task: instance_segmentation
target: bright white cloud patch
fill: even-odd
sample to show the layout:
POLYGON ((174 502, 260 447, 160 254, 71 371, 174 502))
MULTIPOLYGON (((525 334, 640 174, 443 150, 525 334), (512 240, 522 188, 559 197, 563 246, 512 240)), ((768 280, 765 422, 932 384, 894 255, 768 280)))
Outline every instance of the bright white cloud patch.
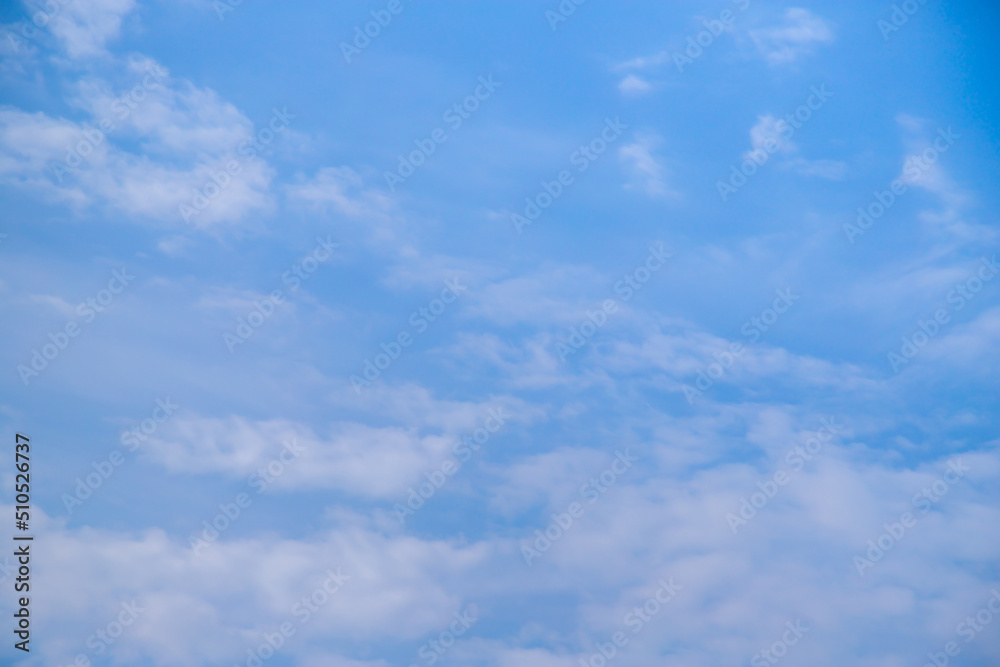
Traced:
POLYGON ((259 133, 269 127, 257 128, 241 113, 210 90, 196 88, 187 81, 177 80, 158 64, 148 59, 130 60, 116 83, 92 77, 76 84, 72 100, 86 116, 76 121, 10 108, 0 110, 0 178, 41 196, 69 203, 79 211, 91 206, 105 206, 139 220, 149 219, 177 226, 189 224, 199 227, 236 223, 254 210, 266 210, 272 205, 268 193, 272 172, 262 156, 259 133))
POLYGON ((69 58, 85 58, 106 54, 105 46, 107 42, 118 36, 124 18, 136 8, 135 0, 75 0, 68 2, 58 0, 50 3, 38 3, 38 9, 44 9, 47 15, 52 17, 48 22, 48 28, 59 39, 69 58))

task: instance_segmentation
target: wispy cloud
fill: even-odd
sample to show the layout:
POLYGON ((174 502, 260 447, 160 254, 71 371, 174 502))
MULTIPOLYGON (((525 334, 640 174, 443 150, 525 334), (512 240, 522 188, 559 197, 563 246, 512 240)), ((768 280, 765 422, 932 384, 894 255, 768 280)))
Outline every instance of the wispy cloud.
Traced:
POLYGON ((662 146, 663 140, 659 133, 638 133, 633 142, 620 147, 619 155, 623 162, 630 167, 634 180, 625 187, 640 190, 653 197, 673 197, 677 195, 667 183, 667 170, 662 160, 655 155, 655 151, 662 146))
POLYGON ((656 67, 671 60, 671 54, 667 51, 661 51, 650 56, 637 57, 631 60, 617 64, 614 68, 616 71, 639 70, 656 67))
POLYGON ((773 27, 750 30, 751 37, 768 62, 773 65, 782 65, 791 63, 806 55, 812 54, 818 45, 827 44, 834 42, 834 34, 830 23, 806 9, 800 8, 789 8, 785 14, 783 24, 773 27))
POLYGON ((751 149, 743 154, 743 160, 754 160, 755 155, 759 163, 772 152, 779 157, 780 165, 804 176, 812 176, 828 180, 842 180, 848 172, 848 165, 843 161, 824 159, 811 160, 801 156, 799 146, 791 140, 788 122, 769 114, 758 117, 758 121, 750 130, 751 149), (767 146, 772 146, 772 150, 768 151, 767 146))
POLYGON ((635 97, 640 96, 650 91, 652 87, 645 79, 633 74, 629 74, 621 80, 618 86, 619 90, 623 95, 635 97))

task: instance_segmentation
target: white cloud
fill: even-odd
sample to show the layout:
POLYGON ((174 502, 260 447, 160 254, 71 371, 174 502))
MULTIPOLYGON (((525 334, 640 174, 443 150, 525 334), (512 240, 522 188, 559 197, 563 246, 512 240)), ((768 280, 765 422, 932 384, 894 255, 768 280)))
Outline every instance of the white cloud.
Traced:
POLYGON ((954 133, 950 127, 935 134, 927 120, 900 113, 895 120, 903 131, 903 141, 907 151, 898 177, 904 184, 921 188, 937 196, 949 207, 956 208, 967 202, 968 197, 945 172, 941 161, 961 138, 960 133, 954 133))
POLYGON ((781 65, 793 62, 803 55, 811 54, 817 45, 831 43, 834 39, 833 31, 829 23, 806 9, 798 8, 790 8, 786 11, 784 22, 781 26, 750 31, 750 35, 768 62, 773 65, 781 65))
POLYGON ((251 159, 236 152, 253 130, 253 124, 230 104, 221 100, 213 90, 196 88, 188 81, 176 80, 150 60, 136 59, 126 64, 125 83, 119 88, 102 79, 88 79, 78 84, 72 101, 89 116, 86 120, 73 121, 11 108, 0 109, 0 181, 82 210, 94 206, 106 206, 138 218, 184 225, 180 204, 192 205, 195 190, 205 191, 234 160, 239 165, 237 174, 224 176, 229 182, 205 209, 190 217, 190 224, 203 227, 235 223, 254 211, 268 211, 272 204, 268 191, 273 172, 261 156, 251 159), (139 142, 137 153, 124 147, 130 142, 139 142))
POLYGON ((482 427, 490 415, 497 414, 504 418, 501 431, 514 423, 529 423, 538 418, 538 410, 515 398, 497 397, 482 403, 452 403, 436 400, 416 387, 371 388, 355 400, 344 399, 345 405, 366 404, 367 410, 395 419, 406 426, 372 426, 347 420, 332 424, 324 438, 308 427, 285 419, 249 420, 241 417, 205 418, 190 414, 174 418, 142 448, 155 461, 170 471, 195 474, 216 473, 243 479, 279 457, 288 461, 274 487, 287 490, 305 488, 335 489, 366 499, 394 500, 404 496, 409 486, 421 482, 423 474, 453 455, 453 447, 465 436, 482 427))
POLYGON ((799 147, 788 136, 790 128, 786 121, 776 118, 769 114, 758 116, 758 121, 750 130, 751 149, 743 154, 743 160, 755 160, 759 165, 768 159, 773 159, 772 154, 786 156, 781 165, 802 175, 813 176, 830 180, 842 180, 847 173, 848 168, 846 163, 829 159, 810 160, 799 156, 799 147))
POLYGON ((630 96, 639 96, 649 92, 652 88, 650 84, 639 76, 630 74, 621 80, 618 86, 619 90, 623 95, 630 96))
POLYGON ((670 60, 671 54, 667 51, 661 51, 651 56, 639 57, 633 59, 619 64, 613 68, 617 71, 635 69, 639 70, 658 66, 670 60))
POLYGON ((593 294, 604 292, 610 294, 609 279, 588 268, 571 265, 544 265, 534 272, 491 282, 469 295, 469 304, 465 311, 469 316, 485 318, 491 322, 506 327, 524 323, 539 326, 554 324, 569 326, 578 322, 585 308, 593 306, 593 294))
MULTIPOLYGON (((131 535, 89 529, 68 530, 38 511, 32 516, 51 549, 32 558, 40 571, 50 573, 33 590, 32 604, 37 606, 40 630, 52 638, 37 648, 48 664, 69 664, 79 652, 94 655, 85 638, 116 618, 122 602, 135 601, 141 613, 112 646, 115 657, 130 664, 185 665, 246 660, 246 648, 255 648, 283 622, 291 622, 297 631, 293 641, 286 642, 280 653, 293 656, 313 654, 332 644, 345 649, 356 640, 410 640, 447 627, 453 613, 463 608, 459 592, 438 580, 443 572, 460 577, 490 555, 487 544, 464 545, 381 534, 368 523, 342 515, 341 526, 306 541, 282 539, 237 539, 225 533, 196 556, 185 539, 173 540, 157 529, 131 535), (351 578, 305 621, 291 611, 295 604, 322 585, 327 569, 351 578), (103 575, 114 570, 112 581, 103 575)), ((189 516, 192 534, 201 529, 200 518, 211 520, 215 513, 203 517, 189 516)), ((253 504, 243 511, 250 514, 257 509, 253 504)), ((351 665, 345 650, 343 665, 351 665)))
MULTIPOLYGON (((483 483, 479 499, 507 511, 528 514, 526 521, 482 539, 446 541, 410 537, 380 524, 378 509, 369 517, 333 507, 325 515, 335 527, 316 530, 306 539, 244 536, 242 522, 254 522, 267 496, 256 497, 237 525, 195 558, 183 537, 171 537, 159 530, 133 535, 84 528, 68 530, 38 512, 36 530, 52 548, 38 552, 38 570, 47 573, 36 592, 40 629, 61 628, 41 649, 48 664, 61 664, 83 647, 75 642, 110 620, 119 601, 135 599, 146 611, 113 650, 116 658, 138 664, 176 665, 237 659, 285 619, 296 623, 297 637, 281 651, 297 664, 366 665, 357 641, 426 641, 447 627, 452 613, 473 602, 504 623, 509 605, 519 609, 514 627, 499 640, 477 629, 448 655, 459 664, 472 664, 471 655, 488 664, 573 665, 620 629, 632 634, 623 618, 654 595, 660 579, 672 578, 683 588, 617 659, 624 667, 738 664, 779 637, 786 620, 802 619, 811 630, 794 654, 802 663, 876 665, 909 653, 915 641, 932 648, 954 638, 954 625, 984 604, 994 583, 987 568, 1000 554, 995 538, 974 527, 995 524, 1000 514, 991 499, 999 469, 994 451, 985 449, 959 456, 970 469, 927 514, 915 509, 910 498, 942 477, 948 456, 905 467, 879 444, 870 444, 839 415, 833 420, 844 428, 797 472, 791 472, 784 453, 808 440, 819 417, 790 406, 743 403, 693 416, 650 411, 624 429, 600 434, 608 442, 636 439, 639 461, 592 504, 579 498, 579 485, 606 468, 613 455, 572 445, 498 465, 496 479, 483 483), (576 498, 587 510, 529 569, 522 559, 520 549, 576 498), (905 510, 918 514, 918 523, 861 578, 852 561, 905 510), (327 568, 340 568, 352 579, 304 625, 289 614, 293 604, 317 587, 327 568), (726 517, 780 468, 789 473, 789 480, 734 536, 726 517), (888 617, 907 620, 890 645, 864 631, 888 617), (554 613, 571 619, 558 631, 548 623, 554 613), (578 599, 580 580, 587 581, 587 599, 578 599), (685 461, 675 454, 680 447, 693 454, 685 461), (115 571, 112 583, 100 573, 115 571)), ((195 528, 219 510, 178 517, 195 528)))
MULTIPOLYGON (((1000 335, 1000 308, 994 307, 986 309, 969 322, 965 323, 951 321, 940 327, 941 331, 922 348, 912 362, 902 367, 901 372, 913 372, 922 377, 940 374, 942 365, 949 368, 962 367, 965 373, 978 373, 993 374, 998 358, 996 341, 1000 335), (930 365, 926 370, 921 367, 926 363, 930 365)), ((994 276, 988 281, 983 281, 982 292, 1000 290, 1000 277, 994 276)), ((912 340, 913 331, 905 331, 908 340, 912 340)), ((992 297, 974 295, 973 298, 986 300, 992 297)), ((972 303, 973 307, 982 308, 983 304, 972 303)), ((929 316, 920 321, 931 321, 929 316)), ((952 312, 953 319, 960 316, 952 312)))
POLYGON ((34 302, 48 305, 65 317, 69 319, 73 319, 78 315, 76 306, 68 302, 61 297, 50 295, 29 295, 29 299, 34 302))
POLYGON ((68 56, 72 58, 93 57, 105 53, 105 43, 118 35, 124 16, 130 13, 135 7, 135 0, 72 0, 54 3, 58 8, 49 23, 49 29, 62 43, 68 56))
POLYGON ((620 147, 618 156, 631 167, 634 177, 634 182, 625 187, 640 189, 650 196, 655 197, 673 197, 678 195, 666 184, 666 169, 653 153, 662 143, 662 137, 655 133, 637 134, 634 142, 620 147))
POLYGON ((755 154, 769 153, 766 148, 771 141, 776 148, 771 149, 784 153, 791 153, 797 150, 797 146, 780 129, 787 126, 786 122, 769 115, 758 116, 758 122, 750 129, 750 135, 752 150, 743 155, 744 159, 749 159, 755 154))
POLYGON ((408 486, 419 482, 420 474, 449 455, 454 439, 441 435, 418 435, 412 428, 373 428, 360 424, 340 423, 333 427, 327 440, 317 437, 311 430, 286 420, 250 421, 237 417, 222 419, 189 417, 172 421, 161 436, 150 441, 147 450, 153 459, 172 472, 201 473, 218 472, 237 477, 246 477, 282 455, 289 461, 275 483, 276 488, 292 489, 305 487, 335 489, 370 499, 394 499, 404 496, 408 486), (302 451, 296 459, 292 457, 299 447, 302 451), (287 452, 283 443, 290 443, 287 452))
POLYGON ((391 199, 377 189, 365 188, 361 176, 349 167, 326 167, 319 170, 314 178, 308 179, 301 177, 298 182, 287 186, 286 190, 290 198, 318 207, 329 207, 344 216, 356 219, 378 217, 385 217, 393 205, 391 199))
POLYGON ((607 467, 614 457, 599 451, 577 447, 560 447, 555 450, 529 457, 498 471, 498 476, 503 480, 497 486, 490 500, 491 507, 504 515, 511 516, 536 506, 553 507, 566 504, 575 500, 581 480, 585 480, 607 467))
POLYGON ((189 249, 192 245, 192 241, 187 237, 174 235, 162 238, 157 243, 157 249, 169 257, 184 257, 189 249))
POLYGON ((968 221, 966 212, 975 200, 974 195, 951 177, 945 165, 953 160, 952 151, 958 151, 963 140, 962 133, 949 126, 934 126, 928 120, 900 113, 895 119, 902 132, 902 139, 905 149, 898 179, 907 187, 920 189, 936 197, 940 203, 939 208, 930 208, 920 211, 918 217, 931 233, 943 234, 954 243, 993 244, 998 236, 996 229, 988 225, 968 221))

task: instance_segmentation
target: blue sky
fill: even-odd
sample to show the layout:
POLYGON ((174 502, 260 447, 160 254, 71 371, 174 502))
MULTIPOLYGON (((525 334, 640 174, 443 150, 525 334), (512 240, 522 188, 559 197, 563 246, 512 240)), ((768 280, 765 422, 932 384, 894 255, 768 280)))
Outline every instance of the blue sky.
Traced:
MULTIPOLYGON (((997 428, 1000 310, 997 258, 997 7, 987 2, 772 3, 764 0, 641 2, 448 2, 284 3, 141 0, 59 0, 3 5, 0 74, 0 301, 4 305, 0 416, 6 443, 25 432, 33 439, 33 635, 31 656, 4 645, 4 664, 403 666, 437 664, 501 667, 772 665, 899 667, 939 660, 984 667, 1000 659, 1000 598, 997 428)), ((12 612, 11 561, 2 561, 4 613, 12 612)), ((13 455, 4 458, 3 487, 14 502, 13 455)))

